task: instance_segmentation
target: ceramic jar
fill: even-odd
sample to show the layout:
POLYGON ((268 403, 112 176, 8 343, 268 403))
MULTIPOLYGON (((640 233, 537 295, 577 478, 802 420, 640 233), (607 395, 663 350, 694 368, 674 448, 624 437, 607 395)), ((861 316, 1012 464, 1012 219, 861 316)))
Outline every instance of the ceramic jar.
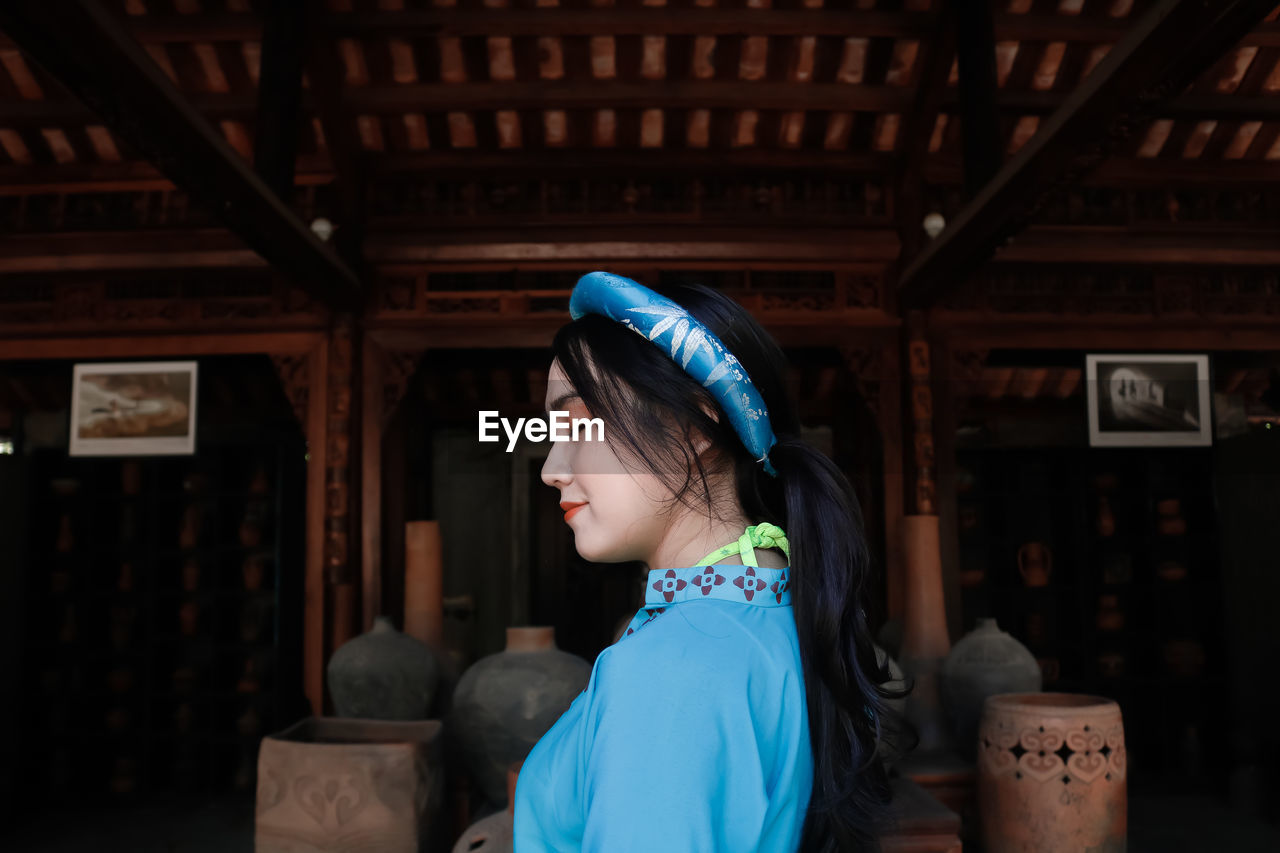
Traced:
POLYGON ((1166 641, 1163 646, 1163 656, 1166 669, 1172 675, 1179 678, 1189 678, 1197 676, 1202 672, 1205 661, 1205 652, 1201 643, 1193 639, 1172 639, 1166 641))
POLYGON ((1019 572, 1027 587, 1042 587, 1047 585, 1052 571, 1052 555, 1047 545, 1041 542, 1034 541, 1023 544, 1017 552, 1017 563, 1019 572))
POLYGON ((1110 537, 1114 535, 1116 531, 1116 520, 1108 497, 1104 495, 1099 497, 1099 505, 1097 523, 1097 529, 1099 537, 1110 537))
POLYGON ((121 472, 121 490, 124 495, 134 496, 139 494, 141 490, 142 472, 140 463, 135 460, 129 460, 122 463, 121 472))
POLYGON ((556 648, 553 627, 508 627, 505 651, 478 660, 460 678, 454 692, 448 727, 470 774, 490 803, 501 806, 506 796, 506 771, 512 763, 523 760, 536 742, 545 734, 589 683, 592 666, 583 659, 556 648))
POLYGON ((507 808, 480 820, 468 827, 459 838, 452 849, 452 853, 512 853, 514 840, 513 834, 514 804, 514 796, 521 762, 512 765, 508 770, 507 785, 507 808))
POLYGON ((424 643, 397 630, 387 616, 377 616, 371 630, 350 640, 335 651, 327 666, 328 683, 337 716, 367 719, 408 721, 425 719, 435 693, 438 675, 438 665, 432 652, 424 643))
POLYGON ((1184 534, 1186 529, 1185 519, 1181 516, 1180 503, 1179 499, 1170 498, 1157 502, 1156 506, 1158 514, 1157 527, 1160 534, 1168 536, 1179 536, 1184 534))
POLYGON ((983 849, 991 853, 1076 853, 1087 850, 1102 853, 1120 853, 1127 848, 1127 760, 1120 706, 1108 698, 1076 694, 1035 693, 997 695, 986 699, 979 730, 977 789, 983 849))
POLYGON ((1041 670, 1031 652, 1011 635, 999 628, 995 619, 979 619, 977 626, 956 643, 943 664, 942 677, 943 702, 951 719, 961 752, 971 759, 976 749, 978 724, 984 701, 991 695, 1013 692, 1032 692, 1041 690, 1041 670))
POLYGON ((202 524, 202 514, 201 507, 195 503, 187 506, 184 510, 178 539, 179 547, 185 550, 194 548, 199 542, 202 524))
POLYGON ((1120 631, 1124 625, 1124 614, 1119 605, 1119 596, 1112 594, 1100 595, 1099 610, 1096 617, 1096 624, 1099 630, 1110 632, 1120 631))
POLYGON ((1124 674, 1125 664, 1125 656, 1119 652, 1111 651, 1100 654, 1097 659, 1099 675, 1104 678, 1119 678, 1124 674))

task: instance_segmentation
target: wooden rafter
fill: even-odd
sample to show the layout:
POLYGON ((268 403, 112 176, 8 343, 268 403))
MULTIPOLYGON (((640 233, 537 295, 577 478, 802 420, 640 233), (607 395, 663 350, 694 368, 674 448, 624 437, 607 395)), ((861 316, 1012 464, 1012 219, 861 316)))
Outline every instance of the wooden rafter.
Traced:
POLYGON ((1151 7, 1103 61, 1042 125, 1034 137, 1003 167, 902 274, 897 285, 899 300, 905 304, 927 304, 988 258, 1006 236, 1022 225, 1051 191, 1068 181, 1076 180, 1099 163, 1111 145, 1152 112, 1170 94, 1179 91, 1274 9, 1275 0, 1234 0, 1206 4, 1197 0, 1162 0, 1151 7))
MULTIPOLYGON (((678 16, 664 9, 577 8, 573 9, 503 9, 499 16, 486 9, 441 9, 332 13, 325 25, 337 35, 374 35, 391 32, 402 37, 461 36, 674 35, 716 35, 811 36, 852 35, 867 38, 927 38, 935 26, 934 13, 822 8, 817 10, 683 8, 678 16)), ((207 11, 198 15, 150 14, 129 21, 129 31, 142 43, 230 42, 261 40, 263 23, 258 14, 207 11)), ((996 12, 994 20, 997 39, 1034 42, 1059 40, 1084 43, 1112 43, 1123 37, 1133 24, 1129 17, 1120 17, 996 12)), ((1280 47, 1280 23, 1265 23, 1246 35, 1241 44, 1280 47)), ((14 43, 0 36, 0 47, 12 47, 14 43)))
POLYGON ((184 97, 122 25, 95 0, 14 0, 0 5, 0 27, 49 72, 100 115, 102 122, 179 186, 213 210, 258 253, 287 273, 317 298, 332 305, 357 306, 361 289, 357 277, 270 189, 184 97))
MULTIPOLYGON (((810 83, 801 88, 789 83, 758 82, 745 87, 731 81, 689 82, 670 81, 623 84, 611 82, 526 82, 401 85, 393 88, 349 90, 340 98, 344 113, 398 115, 428 112, 497 110, 505 112, 550 109, 759 109, 891 113, 910 113, 917 95, 905 87, 838 83, 810 83)), ((1215 93, 1190 93, 1163 101, 1158 117, 1185 120, 1280 121, 1280 98, 1264 95, 1227 95, 1215 93)), ((0 103, 0 125, 17 128, 36 128, 96 124, 96 113, 76 100, 11 100, 0 103)), ((258 111, 256 93, 184 95, 194 110, 210 120, 248 120, 258 111)), ((1046 116, 1068 103, 1072 96, 1052 91, 1001 91, 996 98, 1000 112, 1010 116, 1046 116)), ((939 110, 950 115, 960 111, 959 94, 948 88, 938 95, 939 110)), ((325 106, 315 94, 304 91, 301 104, 304 112, 324 114, 325 106)))
POLYGON ((628 109, 661 108, 669 109, 844 110, 875 112, 899 112, 910 102, 911 92, 899 86, 832 83, 810 83, 800 86, 787 82, 758 81, 747 85, 731 80, 669 80, 632 82, 563 80, 527 82, 481 82, 405 85, 348 92, 344 99, 349 106, 368 113, 432 112, 449 110, 628 109))

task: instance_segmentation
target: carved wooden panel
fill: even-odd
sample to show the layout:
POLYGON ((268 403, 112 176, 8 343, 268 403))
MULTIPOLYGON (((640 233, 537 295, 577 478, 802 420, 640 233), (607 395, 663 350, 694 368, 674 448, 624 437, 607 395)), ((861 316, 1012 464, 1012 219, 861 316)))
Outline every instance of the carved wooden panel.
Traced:
POLYGON ((353 426, 351 406, 354 385, 353 352, 354 323, 349 316, 338 320, 329 336, 327 385, 328 398, 325 402, 327 426, 327 445, 325 449, 325 472, 326 492, 324 560, 327 583, 334 584, 350 582, 349 549, 350 495, 350 452, 353 426))
POLYGON ((309 357, 305 354, 273 355, 271 358, 282 384, 287 398, 302 429, 306 432, 309 395, 308 366, 309 357))
POLYGON ((942 300, 941 309, 959 311, 981 311, 1002 314, 1058 314, 1066 324, 1074 317, 1084 318, 1101 314, 1155 317, 1178 316, 1210 318, 1280 317, 1280 274, 1269 268, 1195 268, 1171 271, 1150 268, 1117 266, 1105 268, 1019 265, 986 269, 952 291, 942 300))
POLYGON ((230 270, 219 274, 145 273, 107 275, 89 280, 61 280, 43 277, 4 282, 0 289, 0 333, 60 336, 71 334, 181 331, 212 332, 314 328, 323 318, 324 310, 299 289, 263 270, 230 270))

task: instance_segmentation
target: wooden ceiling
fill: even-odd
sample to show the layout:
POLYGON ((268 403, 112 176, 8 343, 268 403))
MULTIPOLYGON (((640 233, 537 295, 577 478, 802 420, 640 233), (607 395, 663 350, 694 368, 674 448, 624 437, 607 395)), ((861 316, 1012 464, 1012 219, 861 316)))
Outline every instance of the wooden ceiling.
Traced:
MULTIPOLYGON (((316 25, 339 63, 340 107, 360 156, 378 173, 451 169, 614 167, 622 171, 650 158, 665 166, 716 169, 764 166, 880 172, 906 145, 904 137, 936 33, 936 0, 326 0, 316 25)), ((1280 161, 1280 26, 1276 12, 1116 152, 1119 163, 1105 168, 1121 176, 1132 166, 1172 174, 1187 163, 1280 161)), ((247 161, 253 157, 263 28, 261 0, 106 0, 162 71, 247 161)), ((162 186, 166 183, 56 81, 9 42, 0 42, 0 185, 11 194, 36 186, 162 186)), ((1148 0, 999 0, 994 19, 1003 154, 1012 155, 1107 53, 1148 0)), ((929 175, 954 182, 960 157, 958 70, 953 62, 935 115, 926 124, 929 175)), ((324 96, 307 82, 299 147, 299 182, 326 182, 335 168, 319 111, 324 96)))

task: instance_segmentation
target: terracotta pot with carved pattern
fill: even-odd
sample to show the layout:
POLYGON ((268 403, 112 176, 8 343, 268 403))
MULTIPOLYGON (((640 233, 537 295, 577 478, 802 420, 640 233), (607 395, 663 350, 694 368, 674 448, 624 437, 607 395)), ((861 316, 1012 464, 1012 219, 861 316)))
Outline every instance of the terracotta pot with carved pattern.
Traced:
POLYGON ((1078 853, 1085 850, 1100 853, 1124 853, 1127 837, 1127 757, 1120 706, 1114 701, 1103 697, 1063 693, 1001 694, 987 698, 979 730, 978 795, 983 849, 990 853, 1078 853))
POLYGON ((255 853, 364 853, 370 851, 417 853, 421 850, 444 850, 449 835, 440 816, 444 785, 443 758, 440 746, 441 722, 433 720, 411 722, 309 717, 280 733, 262 738, 258 761, 255 819, 255 853))

